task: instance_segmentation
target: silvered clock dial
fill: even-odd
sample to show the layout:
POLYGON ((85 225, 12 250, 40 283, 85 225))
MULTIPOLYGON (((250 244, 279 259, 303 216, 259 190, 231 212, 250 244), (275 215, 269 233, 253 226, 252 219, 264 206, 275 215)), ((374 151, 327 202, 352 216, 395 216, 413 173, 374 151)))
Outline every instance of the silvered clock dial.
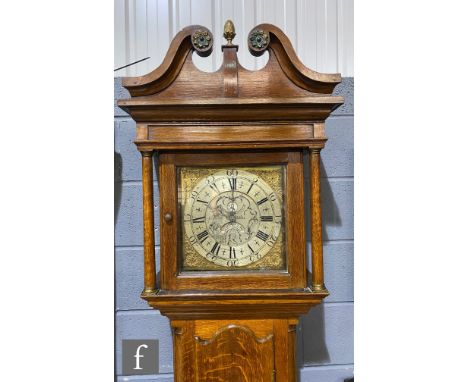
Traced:
POLYGON ((184 167, 179 170, 181 219, 183 238, 182 252, 183 270, 212 270, 221 269, 225 270, 244 269, 281 269, 285 267, 283 211, 284 170, 282 166, 247 167, 245 168, 198 168, 184 167))

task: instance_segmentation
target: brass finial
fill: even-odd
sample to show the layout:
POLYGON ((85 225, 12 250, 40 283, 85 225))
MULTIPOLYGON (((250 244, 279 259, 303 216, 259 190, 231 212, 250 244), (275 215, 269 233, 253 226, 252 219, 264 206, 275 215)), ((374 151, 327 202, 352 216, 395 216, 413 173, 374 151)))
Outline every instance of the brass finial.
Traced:
POLYGON ((227 45, 233 45, 232 42, 232 41, 234 38, 236 36, 234 23, 230 20, 228 20, 225 22, 224 29, 224 33, 223 35, 224 37, 227 41, 227 45))

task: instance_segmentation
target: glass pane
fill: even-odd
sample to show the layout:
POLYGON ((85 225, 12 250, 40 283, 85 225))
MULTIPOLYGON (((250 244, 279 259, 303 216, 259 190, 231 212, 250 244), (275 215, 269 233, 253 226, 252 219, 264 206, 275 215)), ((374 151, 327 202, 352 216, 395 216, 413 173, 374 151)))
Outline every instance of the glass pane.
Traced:
POLYGON ((179 250, 180 256, 181 271, 287 270, 285 237, 284 210, 286 173, 284 164, 272 166, 262 166, 210 168, 202 167, 178 167, 178 185, 179 217, 181 237, 179 250))

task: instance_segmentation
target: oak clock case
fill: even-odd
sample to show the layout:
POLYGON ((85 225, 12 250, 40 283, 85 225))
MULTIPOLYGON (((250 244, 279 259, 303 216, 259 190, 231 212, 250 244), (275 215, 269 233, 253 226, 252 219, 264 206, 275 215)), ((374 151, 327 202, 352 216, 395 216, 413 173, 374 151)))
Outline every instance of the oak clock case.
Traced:
POLYGON ((136 145, 142 156, 144 239, 144 289, 140 296, 170 319, 173 336, 175 382, 212 381, 237 382, 296 381, 295 344, 298 318, 328 295, 323 274, 323 254, 320 191, 320 153, 326 142, 324 122, 333 110, 343 103, 343 98, 331 94, 341 79, 341 75, 319 73, 305 67, 298 58, 287 36, 278 28, 267 23, 252 28, 247 41, 250 53, 258 57, 268 50, 270 60, 262 70, 248 71, 240 65, 237 58, 238 46, 233 43, 236 27, 228 20, 224 27, 223 63, 215 73, 200 72, 192 62, 192 53, 206 57, 212 53, 214 36, 207 28, 197 25, 184 28, 175 36, 161 65, 145 76, 124 78, 122 82, 132 98, 117 102, 136 122, 136 145), (153 164, 158 177, 160 217, 160 272, 156 274, 153 164), (311 263, 307 266, 305 209, 310 211, 311 263), (309 177, 309 199, 305 199, 305 176, 309 177), (304 160, 309 160, 306 174, 304 160))

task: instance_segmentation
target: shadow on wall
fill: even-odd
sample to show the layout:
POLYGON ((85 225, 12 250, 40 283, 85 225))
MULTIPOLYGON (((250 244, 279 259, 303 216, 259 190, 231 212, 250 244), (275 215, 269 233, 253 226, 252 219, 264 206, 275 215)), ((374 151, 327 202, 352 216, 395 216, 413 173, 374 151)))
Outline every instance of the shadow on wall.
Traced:
MULTIPOLYGON (((121 201, 122 195, 122 158, 120 154, 114 151, 114 227, 115 229, 120 208, 121 201)), ((117 284, 118 283, 114 282, 114 311, 117 306, 117 284)), ((117 320, 116 315, 114 315, 114 339, 117 339, 117 320)), ((117 353, 115 350, 114 355, 114 374, 117 375, 117 353)), ((114 275, 116 275, 116 261, 114 257, 114 275)), ((115 238, 115 232, 114 235, 115 238)))
MULTIPOLYGON (((330 357, 326 343, 325 334, 325 327, 324 306, 323 303, 312 308, 307 315, 300 317, 298 328, 297 349, 297 374, 300 379, 300 374, 299 369, 305 366, 326 364, 330 362, 330 357)), ((321 165, 321 193, 323 236, 324 241, 329 240, 325 227, 330 226, 342 226, 342 221, 337 204, 334 197, 332 189, 323 165, 321 165)), ((307 175, 305 192, 307 224, 307 229, 308 241, 310 241, 310 206, 309 202, 310 198, 309 178, 307 175)), ((308 163, 309 159, 307 153, 304 159, 305 165, 305 173, 309 175, 308 163)), ((310 258, 307 265, 310 267, 310 258)))
MULTIPOLYGON (((321 192, 322 218, 322 228, 323 226, 322 237, 322 241, 328 241, 329 239, 327 232, 326 227, 333 226, 339 227, 342 226, 342 220, 339 213, 339 209, 335 200, 332 189, 323 164, 321 164, 321 182, 320 180, 321 192)), ((304 158, 305 186, 305 202, 306 229, 307 241, 311 243, 310 230, 310 194, 309 161, 309 155, 306 151, 304 158)))
POLYGON ((322 228, 323 226, 322 239, 324 241, 328 241, 329 239, 327 232, 326 227, 330 226, 334 226, 338 227, 342 226, 342 220, 340 216, 338 207, 334 197, 333 192, 328 179, 327 174, 322 164, 321 165, 321 194, 322 216, 322 228))
POLYGON ((116 224, 119 211, 120 207, 122 192, 122 184, 121 180, 122 176, 122 158, 120 154, 114 151, 114 227, 116 224))
POLYGON ((299 325, 302 341, 298 341, 297 353, 298 363, 299 367, 329 363, 330 359, 329 353, 326 345, 325 334, 324 305, 320 304, 310 310, 308 314, 300 318, 299 325))

